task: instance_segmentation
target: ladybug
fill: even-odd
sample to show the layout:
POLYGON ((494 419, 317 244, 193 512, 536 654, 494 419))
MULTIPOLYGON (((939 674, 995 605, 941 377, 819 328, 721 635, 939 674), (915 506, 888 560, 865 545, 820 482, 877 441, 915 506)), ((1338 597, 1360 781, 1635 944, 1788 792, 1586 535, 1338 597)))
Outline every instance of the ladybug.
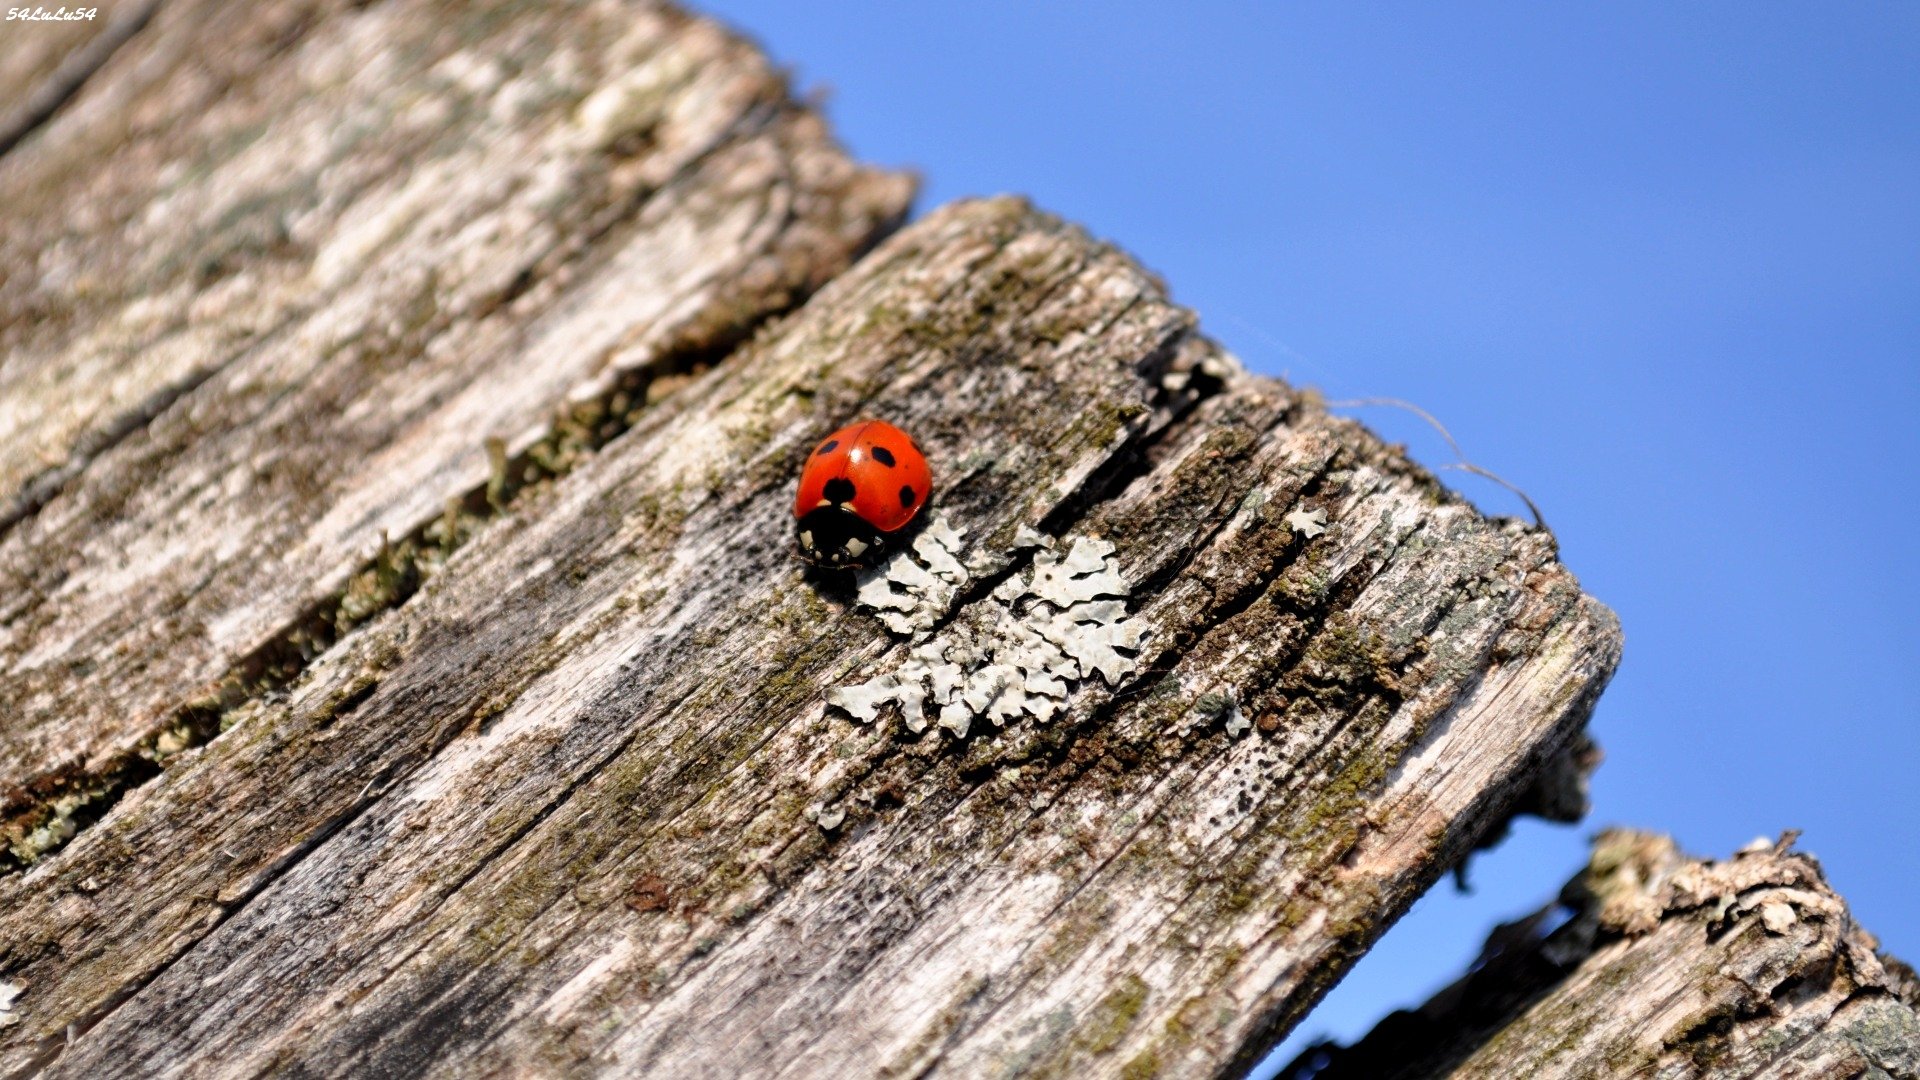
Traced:
POLYGON ((908 526, 928 500, 932 483, 929 465, 910 437, 898 428, 879 420, 861 420, 831 433, 813 450, 802 473, 794 507, 799 556, 818 566, 840 569, 866 566, 884 552, 889 538, 908 526))

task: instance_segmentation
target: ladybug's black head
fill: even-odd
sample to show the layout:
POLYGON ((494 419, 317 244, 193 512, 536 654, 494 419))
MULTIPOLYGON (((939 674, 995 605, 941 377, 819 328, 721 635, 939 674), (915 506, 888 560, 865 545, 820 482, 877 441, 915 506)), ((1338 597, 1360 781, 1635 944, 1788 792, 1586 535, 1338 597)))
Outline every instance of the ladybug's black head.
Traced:
POLYGON ((815 565, 831 569, 857 569, 870 565, 885 553, 885 536, 848 507, 841 505, 823 505, 800 517, 795 525, 799 556, 815 565))

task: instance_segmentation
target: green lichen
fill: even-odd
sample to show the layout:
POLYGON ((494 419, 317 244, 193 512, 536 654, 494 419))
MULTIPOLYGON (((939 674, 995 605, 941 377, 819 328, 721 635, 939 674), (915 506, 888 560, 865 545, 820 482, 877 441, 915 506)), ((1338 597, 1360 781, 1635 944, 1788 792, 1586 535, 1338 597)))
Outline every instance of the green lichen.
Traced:
POLYGON ((1121 402, 1102 402, 1094 408, 1079 414, 1057 439, 1055 445, 1066 450, 1089 449, 1107 449, 1117 445, 1121 432, 1149 413, 1148 407, 1136 401, 1121 402))
POLYGON ((1135 974, 1128 974, 1096 1004, 1075 1033, 1074 1044, 1089 1054, 1100 1055, 1112 1051, 1121 1041, 1134 1024, 1149 995, 1149 985, 1135 974))
POLYGON ((1287 846, 1323 845, 1346 849, 1357 838, 1362 817, 1379 787, 1391 773, 1400 756, 1399 748, 1361 745, 1325 786, 1314 791, 1313 800, 1284 830, 1287 846))
POLYGON ((374 615, 396 605, 417 590, 424 577, 420 546, 412 537, 391 545, 384 533, 372 564, 352 578, 338 601, 332 620, 336 634, 344 634, 374 615))

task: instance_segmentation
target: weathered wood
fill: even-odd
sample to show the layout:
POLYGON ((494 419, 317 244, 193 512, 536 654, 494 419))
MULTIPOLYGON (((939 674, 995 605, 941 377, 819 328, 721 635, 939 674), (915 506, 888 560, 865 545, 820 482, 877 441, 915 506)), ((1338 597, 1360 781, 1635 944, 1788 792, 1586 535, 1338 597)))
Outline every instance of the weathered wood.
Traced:
MULTIPOLYGON (((26 858, 66 828, 42 806, 97 800, 162 746, 195 739, 188 703, 230 704, 348 623, 333 614, 384 538, 419 537, 447 515, 448 501, 483 508, 491 475, 487 440, 500 439, 518 483, 525 468, 546 472, 628 424, 673 373, 710 358, 845 265, 903 212, 906 182, 852 168, 754 50, 709 24, 653 8, 455 8, 405 2, 346 12, 167 8, 86 94, 139 99, 157 118, 129 138, 81 102, 0 173, 10 217, 0 264, 34 268, 0 287, 7 364, 0 371, 0 499, 11 498, 14 527, 0 545, 0 794, 0 823, 26 858), (268 70, 207 103, 199 52, 209 34, 268 70), (273 41, 275 62, 247 53, 255 39, 273 41), (96 154, 117 167, 80 172, 96 154)), ((450 549, 464 529, 450 519, 427 546, 450 549)))
MULTIPOLYGON (((54 115, 115 52, 146 25, 157 5, 157 0, 134 0, 103 14, 97 6, 92 8, 95 18, 64 21, 16 21, 9 24, 6 49, 0 49, 0 156, 5 154, 54 115)), ((60 8, 77 9, 87 5, 56 5, 45 9, 57 13, 60 8)), ((45 5, 8 5, 14 7, 39 8, 45 5)))
MULTIPOLYGON (((1569 811, 1587 714, 1619 655, 1613 616, 1578 590, 1543 531, 1481 517, 1394 450, 1277 381, 1247 376, 1125 255, 1011 199, 948 206, 832 276, 899 212, 904 186, 845 163, 748 50, 706 25, 648 8, 458 10, 433 26, 422 3, 341 11, 265 8, 225 83, 205 89, 95 194, 104 222, 65 256, 106 284, 8 280, 0 444, 19 511, 0 558, 15 591, 0 600, 12 870, 0 874, 0 1075, 1212 1075, 1256 1058, 1429 883, 1518 810, 1569 811), (817 435, 859 414, 885 414, 922 441, 939 486, 913 554, 860 585, 803 572, 790 555, 789 485, 817 435), (222 233, 136 228, 160 194, 189 221, 319 222, 172 282, 187 322, 125 329, 172 253, 199 262, 222 233), (420 125, 331 144, 320 118, 365 108, 388 124, 422 110, 420 125), (158 160, 207 161, 208 176, 169 179, 158 160), (556 98, 517 89, 531 72, 563 81, 556 98), (324 200, 289 175, 348 187, 324 200)), ((202 34, 186 3, 167 5, 47 128, 0 162, 0 185, 116 157, 112 102, 198 80, 170 63, 202 34)), ((33 214, 16 250, 58 249, 60 229, 33 214)))
POLYGON ((1614 830, 1600 835, 1589 867, 1566 886, 1559 903, 1495 932, 1474 971, 1415 1011, 1396 1013, 1351 1047, 1317 1046, 1304 1053, 1281 1075, 1321 1080, 1489 1077, 1803 1078, 1920 1077, 1920 983, 1906 966, 1881 956, 1809 856, 1761 841, 1723 863, 1688 859, 1664 836, 1614 830))
MULTIPOLYGON (((959 1074, 1045 1066, 1190 1074, 1229 1066, 1298 1012, 1573 739, 1619 647, 1614 624, 1553 561, 1550 539, 1515 523, 1488 523, 1370 436, 1271 381, 1241 375, 1126 258, 1012 202, 947 210, 883 246, 778 329, 654 409, 634 430, 469 543, 419 595, 320 658, 286 700, 243 704, 206 748, 188 752, 44 865, 0 883, 2 970, 23 989, 5 1062, 80 1075, 107 1067, 443 1071, 588 1061, 663 1074, 765 1071, 771 1062, 819 1076, 938 1066, 959 1074), (822 426, 870 410, 898 419, 923 439, 942 482, 937 512, 967 533, 966 557, 1025 568, 1016 528, 1109 538, 1147 642, 1132 678, 1079 681, 1061 718, 953 737, 828 713, 823 693, 898 665, 906 645, 790 559, 782 489, 822 426), (61 1035, 74 1021, 93 1027, 67 1049, 61 1035)), ((963 592, 943 642, 996 612, 982 585, 963 592)))

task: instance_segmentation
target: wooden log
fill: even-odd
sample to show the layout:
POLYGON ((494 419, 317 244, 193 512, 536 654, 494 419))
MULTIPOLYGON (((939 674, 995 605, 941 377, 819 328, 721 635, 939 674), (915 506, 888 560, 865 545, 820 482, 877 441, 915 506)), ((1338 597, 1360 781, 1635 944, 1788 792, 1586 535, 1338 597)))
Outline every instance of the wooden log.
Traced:
POLYGON ((1473 971, 1417 1010, 1393 1014, 1353 1046, 1312 1046, 1280 1074, 1290 1080, 1536 1077, 1728 1078, 1762 1076, 1832 1078, 1920 1076, 1920 982, 1904 964, 1877 954, 1874 939, 1858 926, 1811 856, 1789 850, 1791 835, 1775 845, 1760 840, 1724 863, 1685 858, 1666 836, 1612 829, 1598 837, 1589 867, 1569 883, 1556 904, 1494 932, 1473 971))
MULTIPOLYGON (((216 318, 265 329, 231 354, 154 346, 144 396, 36 373, 128 366, 87 346, 142 293, 139 238, 88 240, 125 279, 77 299, 43 281, 9 302, 21 363, 0 395, 72 402, 65 420, 14 426, 65 470, 5 537, 6 746, 14 867, 0 875, 0 1075, 1166 1075, 1228 1074, 1255 1059, 1425 887, 1517 810, 1575 804, 1583 723, 1620 650, 1613 616, 1579 591, 1542 530, 1483 518, 1394 450, 1280 382, 1246 375, 1125 255, 1013 199, 956 204, 897 234, 779 321, 766 323, 888 225, 905 189, 845 163, 736 41, 659 11, 618 58, 592 51, 626 9, 514 7, 408 40, 422 12, 397 4, 314 15, 241 97, 319 70, 369 99, 429 109, 487 55, 518 41, 573 78, 563 99, 496 114, 516 75, 482 79, 485 119, 431 144, 375 138, 317 153, 314 175, 362 175, 363 211, 331 203, 324 236, 356 253, 336 281, 324 243, 241 256, 259 281, 216 318), (804 571, 791 556, 790 484, 816 438, 857 415, 882 415, 915 433, 938 485, 911 547, 859 582, 804 571), (669 152, 682 162, 590 210, 511 213, 514 196, 408 194, 420 175, 480 187, 555 152, 597 193, 669 152), (674 55, 708 149, 686 152, 656 124, 636 143, 575 140, 648 111, 631 74, 674 55), (561 231, 500 264, 500 236, 537 233, 558 212, 561 231), (359 336, 316 333, 351 317, 359 336)), ((60 129, 86 120, 93 87, 2 163, 9 181, 58 146, 112 148, 60 129)), ((139 51, 195 29, 169 6, 95 78, 157 78, 139 51)), ((162 169, 109 194, 130 221, 167 186, 162 169)), ((266 221, 302 202, 296 186, 262 193, 266 221)), ((279 156, 303 151, 280 118, 260 131, 279 156)), ((214 131, 154 136, 190 156, 214 131)), ((209 207, 235 165, 210 155, 209 207)), ((221 276, 176 286, 188 307, 221 276)))

